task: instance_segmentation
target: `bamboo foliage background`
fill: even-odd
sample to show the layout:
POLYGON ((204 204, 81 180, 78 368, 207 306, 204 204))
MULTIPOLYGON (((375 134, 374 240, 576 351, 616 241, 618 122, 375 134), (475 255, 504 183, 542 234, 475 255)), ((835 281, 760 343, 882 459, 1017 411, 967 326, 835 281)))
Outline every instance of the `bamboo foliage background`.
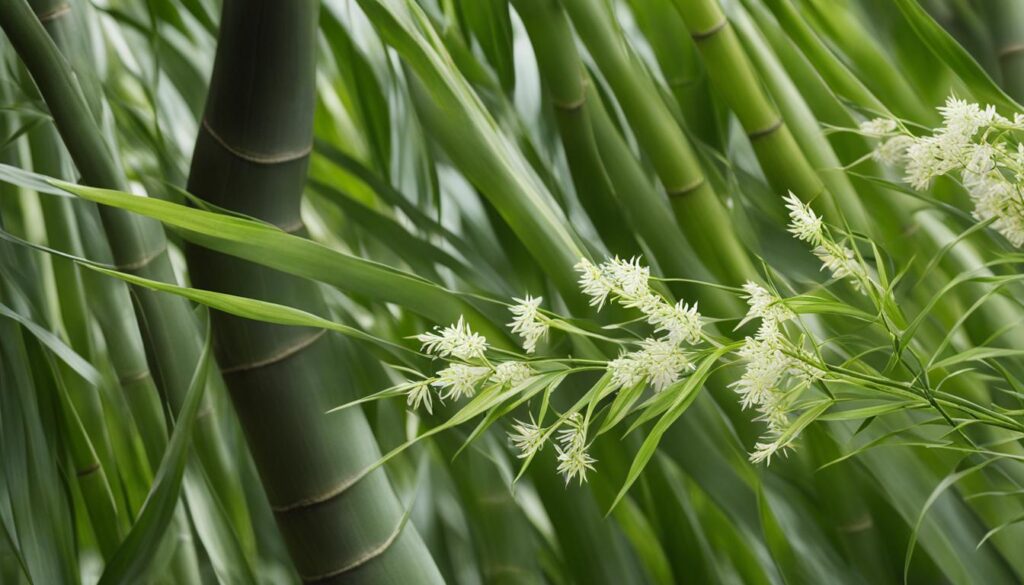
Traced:
MULTIPOLYGON (((948 177, 921 191, 906 187, 900 170, 871 156, 879 141, 856 130, 868 118, 893 117, 919 136, 942 123, 936 108, 950 95, 992 105, 1008 118, 1021 111, 1024 12, 1014 0, 0 0, 0 583, 1018 583, 1024 580, 1021 255, 987 225, 972 220, 970 195, 948 177), (519 356, 519 339, 508 330, 508 303, 527 294, 544 297, 544 308, 567 318, 539 344, 537 365, 560 354, 592 363, 617 357, 608 335, 634 333, 636 317, 618 305, 599 310, 578 291, 580 260, 642 256, 666 299, 699 303, 707 331, 725 341, 742 341, 755 328, 739 322, 748 308, 731 290, 752 280, 804 301, 811 332, 902 384, 923 383, 929 399, 912 407, 823 410, 802 430, 790 455, 756 465, 747 459, 764 430, 730 388, 742 370, 709 362, 657 420, 640 408, 622 415, 633 426, 594 434, 588 452, 598 461, 586 484, 554 473, 557 454, 548 447, 522 465, 507 435, 512 418, 526 420, 542 399, 489 403, 489 394, 416 408, 391 387, 441 364, 421 351, 415 335, 463 319, 502 356, 519 356), (878 309, 891 338, 848 317, 865 313, 868 300, 841 279, 830 278, 790 233, 784 196, 789 191, 848 233, 859 256, 885 284, 893 302, 878 309), (928 364, 898 367, 903 355, 938 347, 928 364), (977 417, 951 419, 939 404, 959 404, 977 417)), ((539 396, 557 413, 600 402, 600 373, 543 370, 518 391, 539 396)))

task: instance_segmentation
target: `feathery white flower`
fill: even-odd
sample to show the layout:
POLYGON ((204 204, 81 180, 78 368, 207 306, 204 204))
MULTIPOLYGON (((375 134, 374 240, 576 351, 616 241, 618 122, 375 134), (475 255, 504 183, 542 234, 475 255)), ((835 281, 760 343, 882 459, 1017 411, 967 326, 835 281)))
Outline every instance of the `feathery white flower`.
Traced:
POLYGON ((495 367, 494 373, 490 376, 489 381, 492 383, 503 386, 514 386, 526 380, 536 372, 526 363, 517 361, 507 361, 499 364, 495 367))
POLYGON ((816 215, 809 205, 804 203, 791 192, 784 198, 791 220, 788 230, 800 240, 815 244, 819 244, 823 237, 823 219, 816 215))
POLYGON ((511 328, 512 333, 520 335, 523 339, 523 349, 528 354, 534 353, 537 342, 548 333, 548 324, 542 320, 538 309, 543 298, 526 295, 525 299, 513 299, 517 304, 512 306, 510 310, 514 317, 512 322, 508 324, 511 328))
POLYGON ((426 332, 419 335, 415 338, 421 342, 423 351, 441 357, 453 356, 459 359, 468 360, 474 358, 483 358, 488 346, 486 338, 472 331, 461 315, 457 322, 444 328, 435 327, 434 332, 426 332))
POLYGON ((531 420, 529 423, 515 420, 512 426, 514 432, 508 433, 509 438, 518 451, 517 458, 524 459, 528 458, 532 456, 543 448, 545 441, 545 434, 544 429, 540 428, 535 422, 531 413, 531 420))
POLYGON ((746 294, 745 298, 749 308, 747 315, 740 323, 740 326, 751 320, 757 318, 777 324, 786 321, 795 317, 792 311, 774 294, 763 287, 751 281, 748 281, 742 286, 746 294))
MULTIPOLYGON (((997 158, 1006 155, 1003 145, 980 144, 975 146, 970 159, 962 171, 963 184, 975 205, 972 215, 979 221, 992 220, 992 227, 1017 248, 1024 244, 1024 194, 1021 189, 1021 181, 1018 177, 1016 183, 1011 183, 999 169, 996 162, 997 158)), ((1018 145, 1018 156, 1021 156, 1022 146, 1018 145)))
POLYGON ((597 462, 586 451, 586 430, 583 417, 577 412, 569 416, 566 421, 566 428, 559 430, 556 445, 556 458, 558 462, 557 472, 563 475, 567 484, 575 477, 579 478, 580 485, 586 480, 586 472, 594 470, 593 463, 597 462))
POLYGON ((983 109, 976 103, 972 103, 952 96, 948 97, 944 106, 937 108, 944 121, 944 126, 939 133, 959 136, 968 139, 972 137, 983 127, 997 123, 1010 122, 997 114, 993 105, 988 105, 983 109))
POLYGON ((692 345, 700 342, 702 333, 701 317, 696 303, 691 306, 680 300, 675 306, 663 301, 653 307, 653 310, 645 311, 648 323, 655 327, 655 333, 665 333, 667 338, 674 343, 686 342, 692 345))
POLYGON ((677 381, 684 370, 691 370, 695 367, 686 353, 682 351, 676 343, 669 341, 657 339, 646 339, 641 342, 640 359, 652 386, 656 392, 660 392, 677 381))
POLYGON ((634 257, 629 260, 623 260, 617 256, 601 264, 602 271, 618 290, 617 292, 627 299, 634 299, 648 292, 649 286, 650 268, 642 265, 639 257, 634 257))
MULTIPOLYGON (((738 353, 748 363, 740 379, 729 385, 740 395, 741 407, 745 409, 766 403, 773 392, 777 392, 782 379, 790 367, 790 360, 782 350, 780 342, 765 335, 763 339, 748 337, 738 353)), ((772 328, 761 328, 766 332, 772 331, 772 328)))
POLYGON ((407 392, 407 406, 416 411, 421 405, 425 407, 428 413, 432 414, 432 392, 428 381, 424 380, 413 385, 407 392))
POLYGON ((624 354, 608 363, 608 369, 612 375, 611 380, 614 385, 623 388, 628 388, 648 380, 657 393, 679 380, 683 370, 692 370, 694 366, 688 355, 680 348, 678 344, 667 339, 658 339, 648 338, 640 342, 641 348, 634 352, 624 354))
POLYGON ((641 364, 632 353, 624 353, 617 358, 608 362, 607 367, 608 371, 611 372, 611 382, 614 386, 622 388, 628 388, 641 383, 646 380, 646 373, 641 364))
POLYGON ((901 163, 907 160, 909 147, 915 142, 912 137, 904 135, 898 135, 881 142, 872 154, 872 158, 878 162, 889 165, 893 165, 901 163))
POLYGON ((770 465, 770 460, 775 454, 780 452, 784 454, 784 447, 780 445, 777 441, 772 441, 768 442, 760 442, 756 443, 754 451, 749 456, 749 460, 753 463, 757 464, 763 462, 767 465, 770 465))
POLYGON ((829 240, 824 240, 822 245, 815 248, 813 252, 822 263, 822 270, 828 269, 834 278, 839 279, 849 278, 856 290, 863 292, 864 284, 868 279, 867 269, 861 264, 852 250, 829 240))
POLYGON ((888 118, 875 118, 875 119, 864 121, 859 124, 859 131, 863 134, 872 137, 880 137, 888 135, 894 132, 897 127, 896 121, 888 118))
POLYGON ((487 377, 491 372, 490 368, 479 366, 472 366, 465 364, 455 363, 437 373, 437 379, 430 384, 440 389, 439 398, 445 400, 451 398, 458 400, 464 396, 471 396, 475 394, 476 385, 487 377))
POLYGON ((578 282, 583 293, 591 298, 590 302, 590 306, 596 306, 600 310, 609 295, 613 291, 614 285, 604 273, 601 268, 595 265, 585 258, 583 258, 573 267, 580 275, 578 282))

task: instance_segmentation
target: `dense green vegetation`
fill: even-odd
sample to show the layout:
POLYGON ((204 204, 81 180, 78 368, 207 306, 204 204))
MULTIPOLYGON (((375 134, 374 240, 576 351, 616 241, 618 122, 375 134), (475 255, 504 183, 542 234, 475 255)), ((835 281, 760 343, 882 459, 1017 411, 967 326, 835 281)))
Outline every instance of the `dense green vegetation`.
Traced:
POLYGON ((0 561, 0 584, 127 583, 570 583, 589 584, 748 583, 1021 583, 1024 579, 1024 254, 1024 7, 1014 0, 150 0, 0 0, 0 561))

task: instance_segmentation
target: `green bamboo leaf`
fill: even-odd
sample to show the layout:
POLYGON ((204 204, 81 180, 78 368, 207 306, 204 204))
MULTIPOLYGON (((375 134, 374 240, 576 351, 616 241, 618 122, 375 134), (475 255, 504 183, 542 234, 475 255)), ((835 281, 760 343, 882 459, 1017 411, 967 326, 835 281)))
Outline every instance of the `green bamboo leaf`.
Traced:
POLYGON ((94 366, 65 343, 56 335, 0 302, 0 316, 13 320, 20 324, 62 361, 86 381, 93 385, 98 386, 104 382, 102 376, 94 366))
POLYGON ((911 532, 904 562, 903 576, 904 582, 908 582, 909 571, 912 558, 916 545, 919 533, 927 513, 938 499, 947 489, 963 479, 981 470, 998 459, 992 458, 954 473, 949 474, 932 490, 921 509, 911 532))
POLYGON ((122 544, 107 565, 99 581, 100 585, 130 584, 139 582, 144 579, 150 563, 164 539, 178 503, 187 460, 192 432, 206 386, 210 360, 211 344, 210 332, 207 327, 206 339, 164 456, 157 471, 151 490, 138 518, 122 544))
POLYGON ((111 190, 91 188, 53 180, 54 185, 94 202, 113 206, 150 217, 182 230, 183 236, 196 244, 295 275, 316 280, 375 299, 396 303, 439 323, 455 322, 460 315, 496 344, 507 344, 505 333, 493 325, 474 308, 447 289, 416 276, 378 263, 338 252, 312 241, 290 234, 261 222, 191 208, 173 203, 111 190))
POLYGON ((609 509, 609 513, 614 509, 640 475, 655 452, 662 437, 671 425, 683 414, 696 398, 719 358, 732 350, 731 346, 726 346, 716 350, 706 357, 680 388, 676 392, 670 407, 658 421, 645 439, 630 468, 623 485, 609 509))
POLYGON ((932 370, 949 368, 951 366, 966 362, 977 361, 982 361, 993 358, 1020 356, 1024 354, 1024 349, 1006 348, 974 347, 934 363, 931 367, 932 370))
POLYGON ((1005 112, 1019 112, 1022 108, 995 83, 965 49, 922 8, 917 0, 894 0, 905 19, 920 39, 940 61, 948 65, 968 86, 978 99, 994 105, 1005 112))

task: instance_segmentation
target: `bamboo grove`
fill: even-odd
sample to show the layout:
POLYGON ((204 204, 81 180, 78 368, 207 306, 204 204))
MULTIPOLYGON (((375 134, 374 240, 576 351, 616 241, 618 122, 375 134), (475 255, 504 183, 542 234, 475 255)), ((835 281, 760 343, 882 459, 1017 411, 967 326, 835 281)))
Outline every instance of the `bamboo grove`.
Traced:
POLYGON ((1024 254, 1024 4, 1010 0, 0 0, 0 584, 268 583, 437 584, 902 583, 1010 584, 1024 582, 1024 254))

